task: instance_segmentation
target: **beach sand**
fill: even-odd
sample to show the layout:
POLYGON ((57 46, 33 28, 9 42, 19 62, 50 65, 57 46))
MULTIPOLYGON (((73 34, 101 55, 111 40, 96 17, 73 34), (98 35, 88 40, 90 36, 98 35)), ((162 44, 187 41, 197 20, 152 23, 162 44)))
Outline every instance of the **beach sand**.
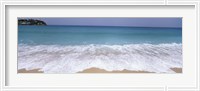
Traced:
MULTIPOLYGON (((153 73, 155 72, 141 71, 134 71, 123 69, 125 70, 120 71, 116 70, 117 71, 106 71, 106 70, 93 67, 93 68, 86 69, 82 71, 78 72, 79 73, 153 73)), ((19 68, 18 73, 44 73, 42 71, 38 71, 41 69, 26 70, 27 69, 20 69, 19 68)), ((182 68, 172 68, 170 69, 177 73, 182 73, 182 68)))
POLYGON ((77 73, 151 73, 153 72, 141 71, 134 71, 123 69, 125 70, 120 71, 116 70, 117 71, 107 71, 103 69, 95 68, 94 67, 92 68, 86 69, 80 72, 77 73))
POLYGON ((25 69, 20 69, 19 68, 18 73, 43 73, 43 71, 39 71, 40 69, 27 70, 25 69))
POLYGON ((170 69, 177 73, 182 73, 182 68, 172 68, 170 69))

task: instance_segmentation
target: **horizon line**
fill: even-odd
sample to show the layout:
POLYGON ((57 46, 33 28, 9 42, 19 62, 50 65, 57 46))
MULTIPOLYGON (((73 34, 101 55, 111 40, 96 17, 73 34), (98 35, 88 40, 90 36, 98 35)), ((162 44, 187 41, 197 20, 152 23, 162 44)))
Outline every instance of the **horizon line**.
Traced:
POLYGON ((161 27, 157 26, 159 27, 155 27, 141 26, 104 26, 98 25, 100 26, 96 25, 48 25, 48 24, 45 26, 83 26, 84 27, 85 26, 90 27, 88 26, 95 27, 134 27, 143 28, 141 27, 150 28, 182 28, 182 26, 180 27, 161 27))

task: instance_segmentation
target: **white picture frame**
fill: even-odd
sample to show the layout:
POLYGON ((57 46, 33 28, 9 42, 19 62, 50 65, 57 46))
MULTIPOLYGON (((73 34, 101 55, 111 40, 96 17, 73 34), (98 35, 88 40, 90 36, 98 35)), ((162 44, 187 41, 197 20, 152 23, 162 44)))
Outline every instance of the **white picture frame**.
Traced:
POLYGON ((23 90, 30 91, 28 90, 39 91, 43 90, 46 91, 52 90, 59 91, 63 90, 72 91, 70 90, 76 91, 89 90, 94 91, 98 90, 99 91, 117 91, 115 90, 124 91, 175 91, 199 91, 200 89, 200 80, 199 76, 200 70, 199 63, 200 65, 199 58, 199 43, 200 36, 199 38, 200 31, 199 33, 199 28, 200 22, 199 24, 200 16, 199 14, 200 10, 200 0, 122 0, 124 1, 116 0, 57 0, 59 1, 53 0, 5 0, 1 0, 1 8, 0 6, 1 12, 1 17, 0 29, 1 27, 0 36, 0 51, 1 49, 0 56, 0 85, 0 90, 5 91, 19 91, 23 90), (195 51, 195 53, 196 57, 194 58, 196 63, 195 68, 195 83, 188 86, 184 85, 176 86, 178 85, 172 86, 165 85, 159 86, 154 86, 148 85, 142 86, 129 86, 131 85, 123 86, 110 86, 112 85, 106 86, 89 86, 91 85, 85 86, 10 86, 6 84, 7 79, 6 74, 6 67, 7 69, 6 62, 6 55, 7 57, 6 51, 6 47, 9 45, 6 45, 6 30, 7 25, 6 16, 7 18, 6 11, 6 7, 9 6, 16 6, 37 5, 45 6, 48 5, 71 5, 69 6, 77 5, 81 5, 85 6, 90 5, 88 6, 101 5, 111 5, 109 6, 115 5, 113 6, 117 5, 142 6, 161 6, 159 7, 166 6, 174 6, 172 5, 181 6, 194 6, 195 17, 195 27, 193 27, 196 31, 196 35, 194 35, 196 39, 195 43, 197 51, 195 51))

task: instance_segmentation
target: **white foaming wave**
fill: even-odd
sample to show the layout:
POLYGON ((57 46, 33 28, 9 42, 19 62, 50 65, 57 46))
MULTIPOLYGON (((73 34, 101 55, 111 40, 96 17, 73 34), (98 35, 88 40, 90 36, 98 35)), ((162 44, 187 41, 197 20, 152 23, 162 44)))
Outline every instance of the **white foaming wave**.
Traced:
POLYGON ((79 45, 71 46, 49 45, 19 45, 18 50, 18 69, 22 69, 24 68, 28 70, 40 68, 45 73, 74 73, 82 71, 89 68, 94 67, 107 70, 107 71, 120 70, 124 70, 145 71, 160 73, 173 73, 173 72, 170 68, 178 67, 182 68, 182 44, 170 43, 172 44, 156 44, 158 45, 150 44, 137 44, 115 45, 79 45))

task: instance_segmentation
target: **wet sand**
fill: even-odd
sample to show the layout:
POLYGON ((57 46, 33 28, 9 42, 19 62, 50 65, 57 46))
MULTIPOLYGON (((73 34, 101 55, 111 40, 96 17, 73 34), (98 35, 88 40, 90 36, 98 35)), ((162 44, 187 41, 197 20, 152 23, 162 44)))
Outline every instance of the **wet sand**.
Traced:
POLYGON ((20 69, 19 68, 18 73, 43 73, 43 71, 39 71, 40 69, 27 70, 25 69, 20 69))
POLYGON ((134 71, 123 69, 125 70, 120 71, 116 70, 117 71, 107 71, 103 69, 95 68, 94 67, 92 68, 86 69, 80 72, 77 73, 152 73, 154 72, 140 71, 134 71))
MULTIPOLYGON (((79 73, 153 73, 155 72, 141 71, 134 71, 123 69, 125 70, 119 71, 118 70, 112 71, 106 71, 106 70, 93 67, 93 68, 86 69, 82 71, 78 72, 79 73)), ((27 70, 25 69, 20 69, 19 68, 18 73, 45 73, 43 71, 39 71, 40 69, 27 70)), ((182 73, 182 68, 172 68, 170 69, 177 73, 182 73)))
POLYGON ((177 73, 182 73, 182 68, 172 68, 170 69, 177 73))

